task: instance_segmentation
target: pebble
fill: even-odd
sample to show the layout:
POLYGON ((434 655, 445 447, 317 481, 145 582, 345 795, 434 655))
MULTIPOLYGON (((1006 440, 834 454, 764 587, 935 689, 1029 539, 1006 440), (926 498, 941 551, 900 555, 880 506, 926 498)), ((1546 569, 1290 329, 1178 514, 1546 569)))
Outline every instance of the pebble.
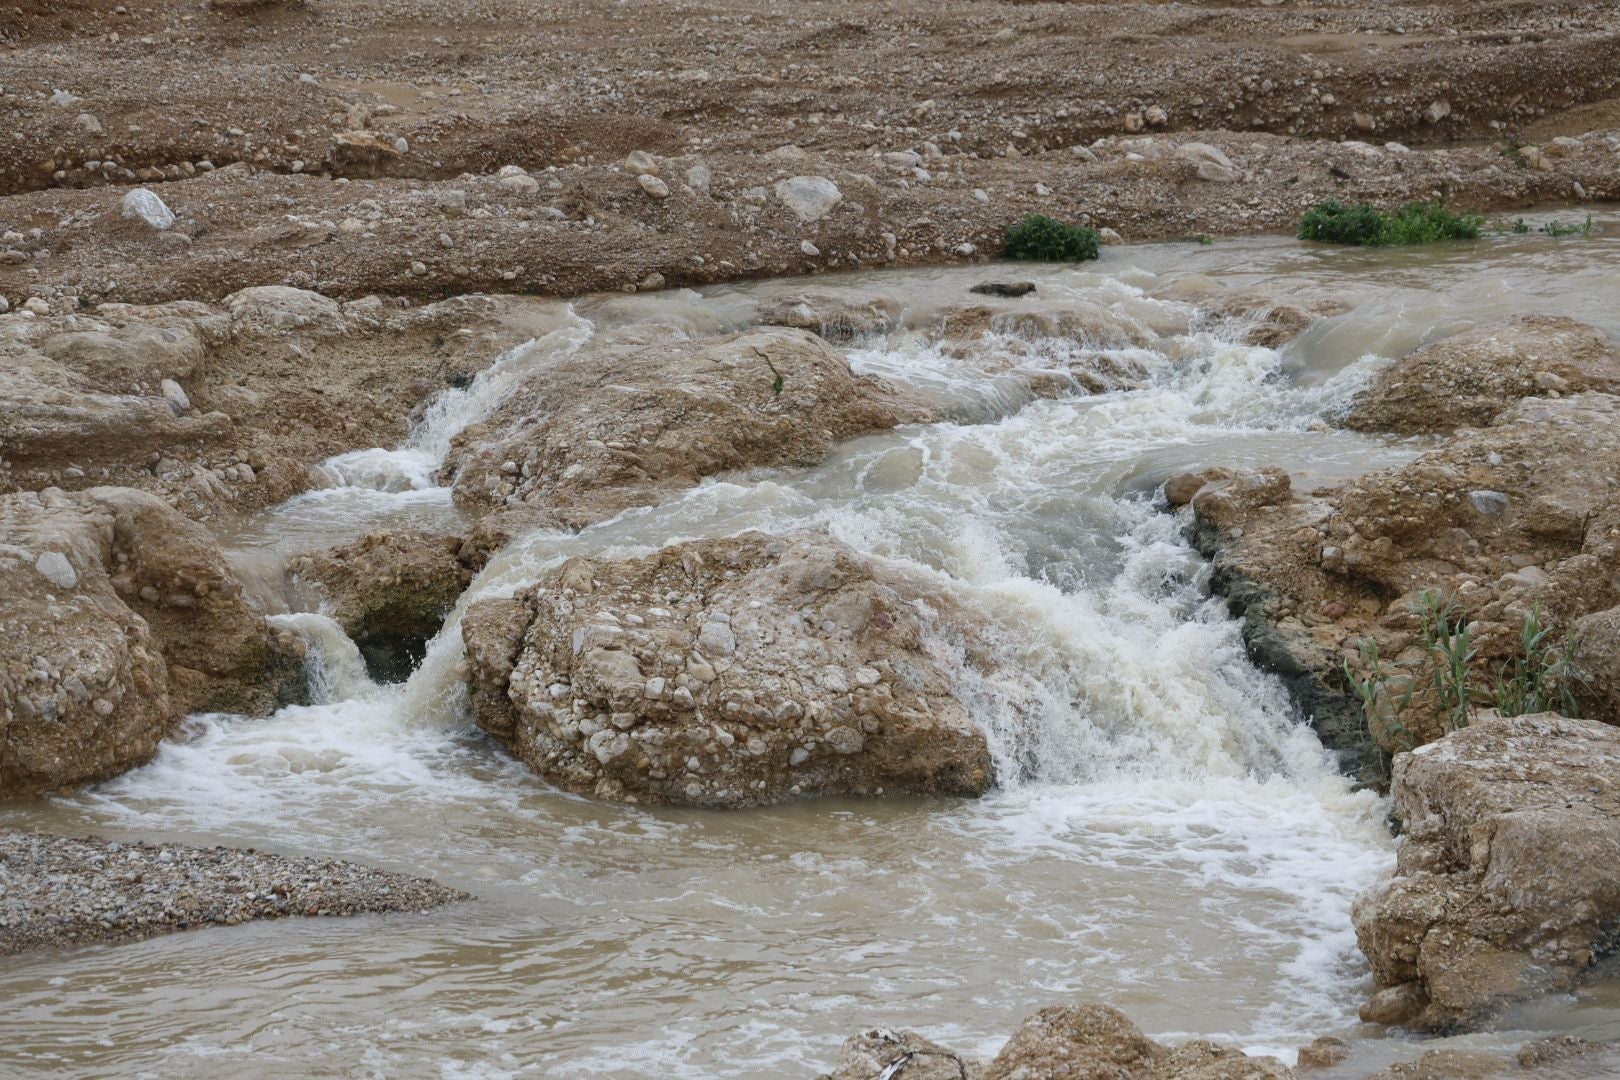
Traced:
POLYGON ((660 178, 651 174, 642 174, 637 177, 638 183, 642 190, 652 198, 661 200, 669 197, 670 190, 667 184, 660 178))

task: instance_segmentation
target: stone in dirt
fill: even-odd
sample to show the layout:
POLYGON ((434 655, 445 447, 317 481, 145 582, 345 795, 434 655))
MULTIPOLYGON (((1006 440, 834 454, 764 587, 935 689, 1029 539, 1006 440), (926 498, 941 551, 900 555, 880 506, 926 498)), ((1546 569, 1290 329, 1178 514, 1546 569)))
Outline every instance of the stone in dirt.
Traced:
POLYGON ((1585 392, 1620 393, 1620 353, 1603 332, 1568 318, 1530 315, 1490 323, 1450 336, 1405 356, 1379 372, 1353 402, 1344 424, 1352 430, 1409 434, 1446 433, 1458 428, 1487 426, 1522 397, 1571 395, 1585 392))
POLYGON ((70 495, 55 489, 0 498, 0 798, 52 790, 118 774, 149 759, 162 739, 187 712, 215 709, 262 714, 305 693, 299 646, 269 628, 207 532, 153 496, 131 489, 95 488, 70 495))
POLYGON ((764 328, 716 338, 648 344, 639 339, 592 348, 557 361, 516 389, 486 422, 471 426, 455 438, 445 469, 459 505, 479 510, 521 508, 532 512, 537 523, 579 528, 634 506, 645 505, 721 471, 764 466, 811 465, 821 461, 839 440, 929 418, 930 410, 876 379, 854 375, 846 359, 821 339, 799 330, 764 328))
POLYGON ((316 585, 336 621, 358 647, 374 680, 401 682, 422 659, 428 642, 435 636, 474 574, 459 557, 461 538, 408 530, 373 532, 353 542, 293 559, 287 570, 297 580, 316 585))
POLYGON ((979 795, 991 785, 992 767, 985 738, 954 694, 956 665, 982 663, 981 626, 937 587, 825 537, 779 538, 753 532, 736 538, 682 543, 641 559, 572 560, 512 598, 476 601, 461 623, 476 721, 541 776, 568 789, 611 800, 721 807, 767 804, 798 796, 900 794, 979 795))
POLYGON ((1396 760, 1391 796, 1403 832, 1395 874, 1358 897, 1352 912, 1358 940, 1382 989, 1363 1018, 1430 1030, 1468 1029, 1486 1022, 1505 1005, 1532 995, 1566 990, 1620 936, 1620 728, 1593 721, 1545 714, 1510 718, 1487 717, 1396 760))

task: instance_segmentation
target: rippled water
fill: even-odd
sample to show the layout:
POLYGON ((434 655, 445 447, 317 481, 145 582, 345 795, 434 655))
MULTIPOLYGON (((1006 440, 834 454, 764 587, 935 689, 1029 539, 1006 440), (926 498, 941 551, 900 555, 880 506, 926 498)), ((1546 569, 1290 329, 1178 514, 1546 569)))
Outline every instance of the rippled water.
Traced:
MULTIPOLYGON (((1369 985, 1348 925, 1349 899, 1393 861, 1380 800, 1352 790, 1273 681, 1247 664, 1236 625, 1203 593, 1204 568, 1151 497, 1164 478, 1190 466, 1280 464, 1307 486, 1404 461, 1421 449, 1330 430, 1320 422, 1383 359, 1471 323, 1519 311, 1573 314, 1620 335, 1620 242, 1519 237, 1426 252, 1322 251, 1281 240, 1113 249, 1085 269, 1006 268, 864 275, 548 304, 553 329, 433 406, 406 447, 345 455, 326 464, 329 486, 240 526, 237 557, 263 564, 385 524, 454 525, 458 516, 433 476, 453 434, 559 356, 623 334, 709 334, 749 324, 761 301, 804 288, 893 298, 905 327, 847 350, 853 366, 930 397, 951 419, 849 442, 820 467, 731 475, 578 533, 522 537, 492 563, 468 596, 508 592, 572 554, 641 554, 673 540, 749 530, 825 530, 858 548, 930 571, 971 606, 1008 616, 997 676, 962 679, 959 692, 990 735, 1005 784, 983 800, 824 801, 723 813, 599 805, 551 790, 469 727, 453 675, 460 639, 452 624, 408 685, 373 685, 331 620, 309 612, 275 617, 307 634, 325 661, 316 704, 261 720, 201 715, 150 766, 79 795, 8 809, 8 819, 58 830, 234 843, 343 856, 438 877, 480 899, 423 916, 274 922, 12 962, 0 975, 7 1018, 0 1068, 29 1076, 194 1077, 808 1076, 831 1061, 841 1037, 870 1024, 902 1025, 986 1054, 1035 1007, 1076 998, 1109 1000, 1157 1036, 1203 1035, 1281 1053, 1330 1031, 1356 1038, 1358 1069, 1415 1053, 1413 1046, 1360 1031, 1353 1014, 1369 985), (1142 388, 1036 400, 1022 377, 962 364, 929 331, 972 282, 1009 274, 1037 280, 1040 293, 1016 308, 1089 314, 1101 330, 1088 341, 986 339, 979 351, 1028 368, 1108 361, 1145 371, 1142 388), (1242 326, 1208 316, 1219 289, 1334 300, 1350 306, 1279 351, 1236 344, 1242 326), (1017 727, 1004 703, 1014 696, 1035 706, 1017 727)), ((1620 1007, 1607 989, 1526 1012, 1522 1027, 1620 1035, 1620 1007)))

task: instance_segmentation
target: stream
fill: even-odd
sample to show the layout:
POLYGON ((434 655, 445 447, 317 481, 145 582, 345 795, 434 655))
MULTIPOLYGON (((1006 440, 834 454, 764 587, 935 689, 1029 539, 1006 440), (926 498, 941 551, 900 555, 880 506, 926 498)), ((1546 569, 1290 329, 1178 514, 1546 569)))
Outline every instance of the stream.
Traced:
MULTIPOLYGON (((268 922, 8 961, 0 973, 7 1020, 0 1073, 52 1077, 809 1077, 831 1065, 843 1037, 868 1026, 909 1027, 960 1050, 990 1057, 1023 1017, 1046 1004, 1097 999, 1119 1007, 1156 1039, 1211 1038, 1287 1059, 1318 1034, 1351 1039, 1352 1061, 1322 1075, 1350 1077, 1418 1054, 1425 1045, 1359 1024, 1355 1012, 1372 984, 1349 927, 1352 897, 1394 863, 1384 800, 1354 788, 1273 679, 1247 662, 1238 625, 1207 592, 1208 570, 1153 495, 1166 478, 1194 467, 1278 464, 1304 489, 1408 461, 1427 445, 1340 432, 1323 423, 1383 361, 1469 325, 1519 312, 1572 315, 1620 337, 1620 214, 1596 237, 1509 236, 1418 251, 1327 250, 1277 238, 1108 248, 1096 264, 890 271, 536 304, 551 328, 430 406, 403 447, 348 453, 321 466, 327 486, 235 525, 231 555, 265 581, 292 555, 385 527, 457 528, 461 516, 433 477, 453 435, 558 357, 630 334, 712 335, 752 324, 762 303, 800 290, 892 298, 902 326, 844 348, 853 367, 929 398, 947 419, 845 442, 821 466, 731 474, 576 533, 533 532, 499 553, 462 600, 509 593, 572 555, 640 556, 677 539, 812 530, 932 573, 969 607, 1004 616, 997 677, 962 677, 959 693, 989 735, 1002 783, 982 800, 824 800, 729 812, 605 805, 553 790, 470 726, 456 673, 459 607, 408 683, 376 685, 329 617, 289 609, 275 616, 312 640, 318 702, 261 719, 196 715, 148 766, 82 792, 8 809, 15 824, 71 833, 245 845, 342 857, 434 877, 478 898, 422 915, 268 922), (1083 339, 989 336, 977 346, 1006 360, 999 375, 962 363, 929 331, 973 283, 993 279, 1037 282, 1018 310, 1084 313, 1101 330, 1083 339), (1245 320, 1212 316, 1212 298, 1235 289, 1342 305, 1281 349, 1241 345, 1245 320), (1143 372, 1134 388, 1037 398, 1017 370, 1099 362, 1143 372), (1012 691, 1034 706, 1014 715, 1003 705, 1012 691)), ((1601 980, 1450 1046, 1511 1047, 1534 1030, 1620 1038, 1620 989, 1601 980)))

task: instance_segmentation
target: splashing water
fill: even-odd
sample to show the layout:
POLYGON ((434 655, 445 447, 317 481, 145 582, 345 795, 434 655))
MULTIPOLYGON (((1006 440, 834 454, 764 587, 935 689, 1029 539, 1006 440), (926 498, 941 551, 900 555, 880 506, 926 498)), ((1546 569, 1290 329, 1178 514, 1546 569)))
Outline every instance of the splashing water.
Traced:
MULTIPOLYGON (((1286 1054, 1317 1033, 1349 1032, 1366 980, 1348 924, 1349 899, 1391 862, 1380 801, 1349 786, 1273 680, 1248 664, 1238 627, 1206 592, 1207 569, 1150 497, 1166 477, 1191 466, 1279 464, 1308 486, 1407 460, 1417 449, 1324 429, 1320 423, 1386 355, 1429 334, 1436 311, 1493 317, 1513 303, 1591 310, 1589 265, 1540 254, 1534 286, 1505 297, 1484 284, 1501 266, 1441 266, 1420 281, 1391 281, 1377 260, 1309 264, 1292 244, 1262 241, 1216 249, 1110 252, 1096 269, 1037 272, 1041 317, 1082 319, 1085 331, 1056 337, 1001 329, 974 343, 967 363, 931 329, 980 272, 817 280, 823 290, 885 289, 905 309, 900 330, 848 349, 851 365, 931 398, 953 419, 850 441, 818 467, 726 476, 579 532, 523 536, 491 560, 406 686, 372 686, 329 618, 282 615, 321 655, 316 703, 262 720, 201 716, 147 768, 25 813, 42 826, 284 845, 435 875, 482 898, 417 920, 314 921, 190 935, 20 965, 0 978, 16 1033, 10 1061, 55 1069, 55 1040, 92 1012, 109 1039, 62 1075, 257 1075, 722 1076, 813 1075, 851 1030, 901 1024, 963 1049, 987 1054, 1033 1008, 1077 998, 1111 1001, 1156 1035, 1204 1035, 1286 1054), (818 530, 933 579, 1003 627, 992 672, 959 671, 958 693, 990 736, 1002 786, 981 801, 824 801, 725 814, 596 804, 552 791, 468 728, 457 674, 460 614, 473 599, 510 593, 570 556, 636 557, 678 540, 750 530, 818 530), (1267 275, 1357 301, 1282 351, 1244 346, 1190 302, 1157 295, 1194 275, 1248 285, 1267 275), (1101 394, 1035 398, 1027 371, 1130 370, 1129 384, 1101 394)), ((452 437, 555 356, 591 348, 592 323, 571 311, 568 323, 435 404, 404 448, 333 459, 334 488, 258 524, 255 543, 330 541, 449 502, 432 481, 452 437)), ((713 333, 797 282, 600 302, 591 318, 652 318, 713 333)), ((1620 264, 1620 252, 1592 246, 1582 258, 1620 264)))

